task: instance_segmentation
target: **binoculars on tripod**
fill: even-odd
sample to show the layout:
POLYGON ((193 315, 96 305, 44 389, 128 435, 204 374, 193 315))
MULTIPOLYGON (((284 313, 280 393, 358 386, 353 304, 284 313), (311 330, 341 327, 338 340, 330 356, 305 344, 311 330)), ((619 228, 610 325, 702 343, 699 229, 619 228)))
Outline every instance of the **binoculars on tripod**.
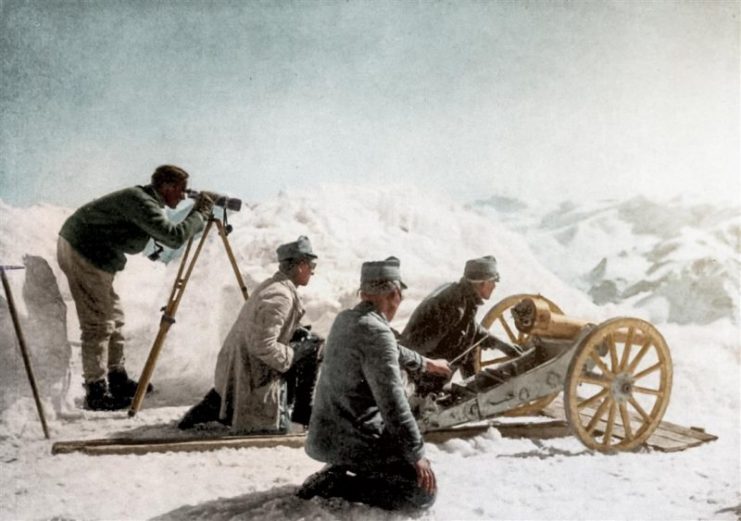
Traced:
POLYGON ((207 195, 214 201, 214 205, 231 211, 240 211, 241 209, 242 201, 237 198, 232 198, 215 192, 205 191, 187 190, 187 196, 192 199, 198 199, 202 193, 207 195))

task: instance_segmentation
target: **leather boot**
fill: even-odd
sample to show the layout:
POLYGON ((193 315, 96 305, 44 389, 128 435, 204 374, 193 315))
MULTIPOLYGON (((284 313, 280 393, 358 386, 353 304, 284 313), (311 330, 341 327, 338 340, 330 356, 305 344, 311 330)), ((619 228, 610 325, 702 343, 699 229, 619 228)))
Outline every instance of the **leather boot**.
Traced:
MULTIPOLYGON (((108 374, 108 383, 110 392, 113 397, 120 400, 124 400, 128 399, 130 403, 136 392, 138 386, 138 382, 129 378, 127 372, 123 367, 119 369, 111 369, 108 374)), ((147 385, 146 395, 150 393, 154 390, 151 383, 147 385)))
POLYGON ((113 397, 108 391, 108 387, 104 378, 100 380, 83 384, 86 390, 86 394, 84 408, 88 410, 99 411, 108 411, 119 410, 127 407, 131 403, 126 403, 113 397))
POLYGON ((344 467, 328 464, 319 471, 309 476, 300 487, 296 490, 296 496, 302 499, 307 500, 316 496, 326 498, 342 496, 344 481, 347 481, 348 476, 344 467))
POLYGON ((203 400, 190 409, 179 423, 178 428, 182 430, 186 430, 192 428, 196 425, 213 421, 219 421, 219 414, 221 406, 221 400, 220 396, 215 389, 211 389, 203 399, 203 400))

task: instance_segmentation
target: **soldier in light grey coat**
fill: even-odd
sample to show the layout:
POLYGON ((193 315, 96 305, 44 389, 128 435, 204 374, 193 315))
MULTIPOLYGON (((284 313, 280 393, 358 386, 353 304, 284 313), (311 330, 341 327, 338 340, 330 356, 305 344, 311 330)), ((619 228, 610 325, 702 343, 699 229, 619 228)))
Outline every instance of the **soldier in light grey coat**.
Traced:
POLYGON ((221 348, 215 370, 214 387, 202 401, 188 412, 178 426, 183 430, 200 423, 216 420, 231 426, 233 431, 244 433, 284 433, 288 426, 288 414, 286 400, 286 388, 283 375, 301 355, 288 344, 305 312, 296 288, 307 285, 314 271, 316 257, 307 238, 302 236, 296 241, 282 245, 277 250, 280 266, 279 271, 259 285, 244 305, 221 348))
POLYGON ((303 498, 336 496, 389 509, 405 507, 428 507, 435 501, 436 481, 430 463, 424 456, 424 444, 404 391, 400 367, 450 374, 446 361, 427 359, 399 345, 389 325, 402 299, 402 289, 407 288, 401 281, 398 259, 391 257, 383 261, 363 263, 361 274, 361 303, 337 316, 327 339, 305 450, 312 458, 331 464, 322 471, 308 478, 297 494, 303 498))

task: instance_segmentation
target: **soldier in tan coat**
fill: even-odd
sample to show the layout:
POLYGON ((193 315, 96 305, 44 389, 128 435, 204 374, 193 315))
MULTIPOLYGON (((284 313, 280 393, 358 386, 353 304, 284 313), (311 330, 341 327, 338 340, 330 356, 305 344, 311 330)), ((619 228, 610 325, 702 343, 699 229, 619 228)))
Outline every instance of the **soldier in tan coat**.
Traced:
POLYGON ((201 402, 190 410, 179 424, 180 429, 190 428, 197 424, 217 420, 232 427, 232 431, 244 433, 285 433, 289 422, 284 374, 300 359, 313 353, 292 348, 289 343, 305 312, 296 288, 307 285, 314 271, 316 258, 308 238, 301 236, 296 241, 281 245, 277 250, 280 270, 259 285, 244 305, 221 348, 216 365, 214 387, 201 402))

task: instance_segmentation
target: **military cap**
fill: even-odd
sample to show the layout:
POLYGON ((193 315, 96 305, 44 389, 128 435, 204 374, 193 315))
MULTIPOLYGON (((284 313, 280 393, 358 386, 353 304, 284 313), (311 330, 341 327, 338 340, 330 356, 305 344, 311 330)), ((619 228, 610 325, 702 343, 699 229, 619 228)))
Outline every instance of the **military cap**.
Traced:
POLYGON ((497 263, 495 257, 491 256, 484 256, 484 257, 468 260, 466 263, 464 271, 464 277, 467 279, 477 281, 489 280, 494 279, 497 283, 500 278, 497 268, 497 263))
POLYGON ((290 259, 307 258, 317 258, 317 255, 314 255, 310 241, 306 236, 299 236, 296 241, 280 245, 276 250, 279 262, 290 259))
POLYGON ((370 261, 362 263, 361 272, 361 285, 368 282, 383 281, 398 281, 402 289, 408 288, 401 279, 400 268, 400 260, 392 256, 382 261, 370 261))

